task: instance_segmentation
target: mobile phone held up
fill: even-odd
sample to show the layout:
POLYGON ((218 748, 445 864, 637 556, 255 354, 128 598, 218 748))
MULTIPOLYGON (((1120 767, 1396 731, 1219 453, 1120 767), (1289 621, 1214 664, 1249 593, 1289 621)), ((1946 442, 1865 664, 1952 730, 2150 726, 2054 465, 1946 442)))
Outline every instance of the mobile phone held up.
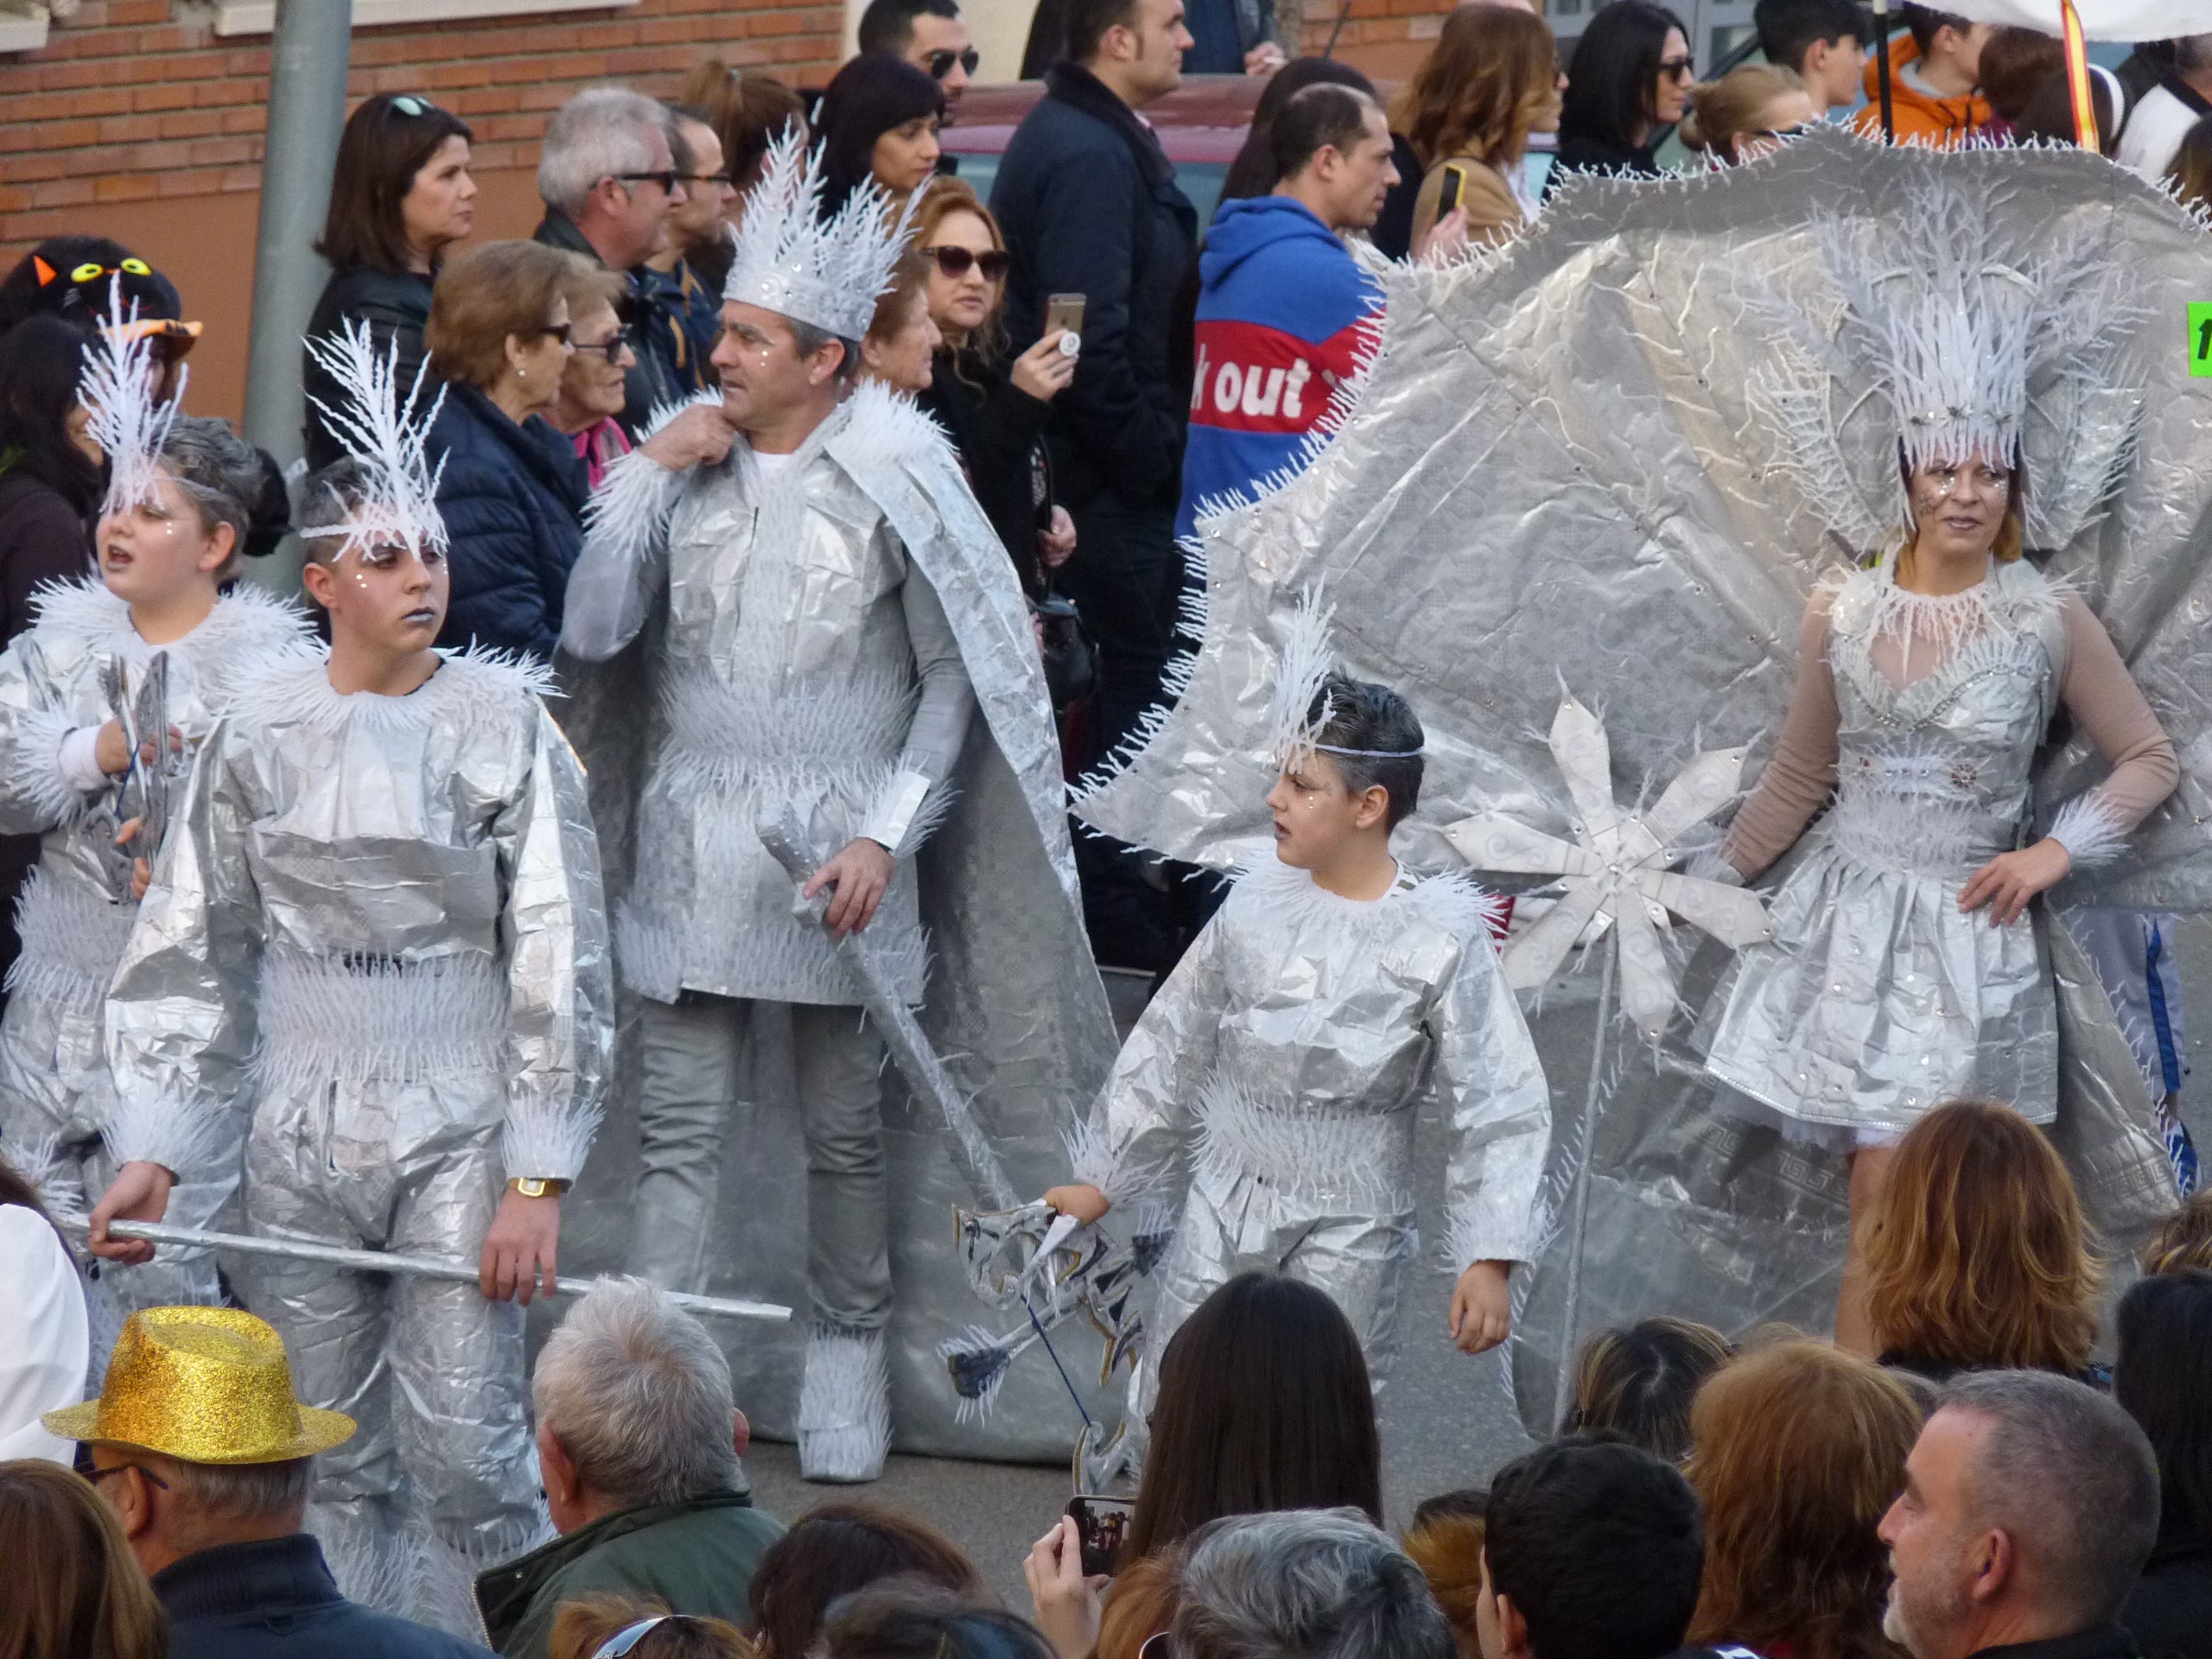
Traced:
POLYGON ((1042 334, 1048 336, 1057 330, 1065 330, 1077 336, 1081 335, 1086 308, 1086 296, 1080 294, 1058 294, 1048 296, 1042 334))
POLYGON ((1065 1511, 1077 1523, 1080 1541, 1081 1568, 1085 1578, 1115 1574, 1134 1510, 1134 1499, 1096 1495, 1078 1495, 1071 1498, 1065 1511))
POLYGON ((1448 162, 1444 168, 1435 217, 1440 220, 1455 210, 1461 203, 1467 171, 1462 163, 1448 162))

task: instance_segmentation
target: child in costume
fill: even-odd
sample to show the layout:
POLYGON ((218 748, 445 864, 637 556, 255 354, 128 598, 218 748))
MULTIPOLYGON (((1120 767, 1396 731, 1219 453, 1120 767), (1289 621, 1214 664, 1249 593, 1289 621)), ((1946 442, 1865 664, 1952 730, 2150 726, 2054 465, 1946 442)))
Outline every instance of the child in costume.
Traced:
MULTIPOLYGON (((388 1583, 394 1567, 415 1580, 389 1600, 449 1630, 471 1626, 466 1568, 519 1552, 543 1528, 535 1448, 526 1419, 523 1308, 536 1285, 554 1283, 561 1194, 580 1172, 599 1116, 613 1031, 599 864, 579 766, 543 703, 540 671, 499 657, 433 651, 448 592, 443 537, 420 440, 363 332, 328 347, 358 405, 340 425, 357 453, 308 480, 301 510, 308 593, 331 617, 330 650, 296 652, 248 675, 202 751, 111 996, 109 1053, 126 1107, 208 1119, 249 1116, 244 1169, 245 1224, 251 1232, 478 1262, 479 1284, 367 1275, 299 1260, 255 1262, 249 1296, 286 1340, 305 1399, 355 1418, 359 1434, 318 1460, 314 1519, 340 1558, 388 1583)), ((159 1218, 171 1178, 156 1164, 127 1164, 94 1216, 93 1249, 124 1261, 143 1247, 106 1238, 109 1217, 159 1218)))
MULTIPOLYGON (((301 613, 238 579, 244 545, 263 484, 259 454, 219 421, 183 417, 155 399, 151 342, 118 315, 92 350, 80 397, 92 412, 91 432, 110 461, 111 483, 97 534, 99 575, 42 589, 34 625, 0 657, 0 833, 41 835, 41 852, 17 902, 21 953, 8 976, 9 1001, 0 1028, 0 1135, 57 1209, 81 1214, 124 1160, 144 1159, 214 1172, 177 1192, 174 1212, 182 1225, 207 1226, 236 1185, 210 1147, 194 1152, 189 1121, 144 1110, 118 1111, 102 1045, 102 1006, 133 924, 155 835, 129 826, 149 816, 227 704, 242 677, 305 636, 301 613), (125 734, 143 710, 158 729, 125 734)), ((219 1287, 212 1253, 165 1245, 142 1271, 105 1275, 124 1307, 215 1301, 219 1287)))
POLYGON ((1415 809, 1422 772, 1423 732, 1408 703, 1389 689, 1324 672, 1312 645, 1294 649, 1276 705, 1281 774, 1269 796, 1277 851, 1249 867, 1151 1003, 1122 1052, 1074 1152, 1074 1184, 1048 1192, 1046 1204, 1084 1222, 1158 1198, 1188 1152, 1191 1177, 1131 1387, 1130 1426, 1143 1423, 1166 1341, 1198 1304, 1235 1274, 1255 1268, 1287 1273, 1329 1291, 1348 1316, 1378 1377, 1387 1370, 1403 1272, 1418 1249, 1413 1175, 1415 1116, 1425 1090, 1439 1092, 1449 1127, 1446 1249, 1459 1274, 1449 1313, 1452 1338, 1470 1354, 1497 1345, 1510 1333, 1509 1270, 1535 1250, 1535 1198, 1550 1127, 1548 1088, 1524 1020, 1497 963, 1488 897, 1461 874, 1411 875, 1389 852, 1391 830, 1415 809))

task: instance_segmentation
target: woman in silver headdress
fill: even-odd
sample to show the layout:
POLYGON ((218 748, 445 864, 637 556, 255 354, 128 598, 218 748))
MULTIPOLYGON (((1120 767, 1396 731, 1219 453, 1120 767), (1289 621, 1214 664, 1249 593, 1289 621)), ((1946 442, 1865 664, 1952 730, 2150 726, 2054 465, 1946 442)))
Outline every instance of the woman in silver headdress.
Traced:
POLYGON ((1835 804, 1771 899, 1772 939, 1742 954, 1724 987, 1707 1061, 1713 1076, 1802 1137, 1832 1140, 1851 1152, 1852 1245, 1839 1298, 1838 1340, 1863 1348, 1868 1339, 1859 1284, 1864 1231, 1895 1142, 1927 1109, 1958 1095, 1996 1096, 2041 1124, 2057 1116, 2057 1025, 2050 958, 2030 904, 2075 870, 2112 861, 2179 779, 2175 751, 2104 628, 2080 595, 2024 559, 2031 486, 2020 450, 2031 360, 2082 315, 2064 250, 2027 270, 1932 253, 1930 274, 1902 296, 1882 251, 1834 234, 1827 260, 1849 308, 1843 328, 1868 345, 1897 425, 1904 523, 1872 565, 1821 584, 1805 611, 1796 686, 1766 769, 1731 827, 1721 856, 1741 878, 1756 877, 1793 845, 1834 791, 1835 804), (2031 768, 2062 706, 2110 767, 2105 780, 2067 802, 2041 836, 2031 835, 2031 768))

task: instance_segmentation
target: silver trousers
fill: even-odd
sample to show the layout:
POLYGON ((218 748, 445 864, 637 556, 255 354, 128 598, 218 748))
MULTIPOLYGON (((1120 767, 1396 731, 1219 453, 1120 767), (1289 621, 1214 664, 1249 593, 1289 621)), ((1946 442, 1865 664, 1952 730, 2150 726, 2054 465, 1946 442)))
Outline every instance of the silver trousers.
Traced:
MULTIPOLYGON (((529 1543, 541 1527, 536 1446, 527 1421, 523 1308, 487 1300, 474 1285, 365 1274, 264 1257, 243 1265, 252 1306, 284 1337, 301 1399, 355 1418, 357 1434, 316 1459, 316 1509, 390 1537, 421 1524, 470 1561, 485 1565, 529 1543)), ((499 1142, 505 1112, 505 1085, 496 1072, 411 1084, 351 1080, 269 1090, 257 1108, 247 1145, 245 1203, 249 1231, 475 1262, 505 1188, 499 1142)))
POLYGON ((641 1169, 634 1211, 633 1270, 666 1288, 703 1291, 726 1127, 738 1098, 741 1068, 756 1033, 754 1011, 775 1006, 790 1015, 791 1067, 807 1157, 808 1283, 813 1319, 846 1332, 879 1331, 887 1320, 892 1294, 880 1079, 887 1053, 881 1039, 859 1008, 801 1004, 769 1005, 688 991, 675 1003, 645 1001, 640 1020, 641 1077, 639 1097, 641 1169))

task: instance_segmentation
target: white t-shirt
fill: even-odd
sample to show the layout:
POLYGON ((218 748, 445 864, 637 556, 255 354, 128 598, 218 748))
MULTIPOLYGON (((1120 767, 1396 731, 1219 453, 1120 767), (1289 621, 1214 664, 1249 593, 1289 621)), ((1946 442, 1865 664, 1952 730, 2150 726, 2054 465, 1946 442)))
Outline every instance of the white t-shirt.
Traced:
POLYGON ((768 454, 755 450, 753 458, 764 480, 774 477, 787 468, 795 458, 797 451, 777 454, 768 454))
POLYGON ((2114 159, 2155 185, 2161 183, 2188 131, 2202 118, 2167 86, 2160 84, 2145 94, 2128 119, 2114 159))
POLYGON ((38 1213, 20 1205, 0 1205, 0 1307, 8 1310, 9 1340, 0 1346, 0 1460, 37 1457, 67 1465, 73 1462, 74 1445, 49 1434, 39 1421, 41 1414, 85 1399, 89 1355, 89 1329, 82 1283, 59 1236, 38 1213))

